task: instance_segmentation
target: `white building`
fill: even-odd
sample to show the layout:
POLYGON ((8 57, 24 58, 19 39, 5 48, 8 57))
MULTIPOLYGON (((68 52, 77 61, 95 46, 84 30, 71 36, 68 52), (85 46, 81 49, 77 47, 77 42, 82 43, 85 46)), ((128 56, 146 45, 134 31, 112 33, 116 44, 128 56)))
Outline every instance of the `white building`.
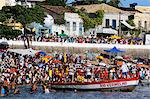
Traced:
POLYGON ((77 13, 65 13, 66 28, 66 33, 68 33, 68 35, 73 35, 71 36, 78 35, 76 36, 83 35, 84 30, 83 25, 83 21, 77 13))
POLYGON ((44 22, 45 24, 44 26, 50 29, 51 33, 59 35, 57 34, 61 34, 64 33, 70 36, 76 36, 83 35, 84 30, 83 26, 83 22, 79 15, 75 13, 65 13, 64 16, 64 18, 66 22, 66 24, 58 25, 54 23, 54 18, 50 15, 49 15, 46 17, 44 22))
POLYGON ((5 7, 6 5, 6 1, 5 0, 1 0, 0 3, 0 11, 4 5, 5 7))
POLYGON ((106 28, 110 27, 114 29, 119 29, 119 21, 127 21, 128 19, 128 14, 120 13, 105 13, 104 16, 103 20, 102 27, 106 28))
MULTIPOLYGON (((84 8, 87 13, 92 14, 99 10, 100 10, 104 11, 104 15, 103 19, 102 26, 98 26, 98 29, 97 28, 97 27, 96 27, 94 32, 99 33, 104 33, 104 32, 106 28, 108 32, 109 32, 108 29, 109 28, 113 29, 117 31, 119 29, 120 23, 120 22, 125 25, 129 28, 133 28, 132 29, 135 27, 131 27, 126 21, 128 20, 128 16, 131 14, 127 12, 122 10, 106 4, 102 3, 103 4, 98 4, 84 5, 74 6, 78 9, 82 9, 84 8)), ((116 34, 114 33, 112 33, 112 34, 116 34)), ((109 33, 107 33, 109 34, 111 34, 109 33)))
POLYGON ((0 0, 0 10, 1 10, 3 6, 10 6, 21 5, 30 7, 30 8, 34 6, 36 2, 42 2, 46 0, 0 0))

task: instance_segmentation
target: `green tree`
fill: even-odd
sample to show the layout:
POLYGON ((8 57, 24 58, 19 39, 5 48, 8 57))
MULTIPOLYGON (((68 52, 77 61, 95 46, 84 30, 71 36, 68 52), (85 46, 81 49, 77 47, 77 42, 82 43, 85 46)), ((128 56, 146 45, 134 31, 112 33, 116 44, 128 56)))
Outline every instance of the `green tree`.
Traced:
POLYGON ((27 8, 23 6, 15 5, 17 6, 14 6, 10 7, 12 6, 7 6, 3 7, 1 11, 0 12, 1 13, 0 16, 0 22, 4 23, 7 22, 8 19, 13 18, 16 22, 20 22, 23 26, 24 30, 24 37, 26 37, 28 45, 28 46, 25 45, 26 48, 30 47, 29 46, 29 42, 26 31, 26 26, 31 23, 33 22, 42 23, 43 25, 44 15, 45 17, 44 12, 39 6, 35 6, 34 8, 27 8))
POLYGON ((94 18, 90 18, 88 14, 87 13, 83 13, 79 11, 79 15, 80 15, 84 22, 84 25, 83 23, 85 30, 87 30, 91 28, 95 28, 97 26, 102 24, 103 19, 104 15, 104 11, 98 10, 95 14, 96 17, 94 18))
POLYGON ((119 5, 121 2, 121 0, 75 0, 75 2, 80 1, 83 3, 81 4, 95 4, 106 3, 110 5, 115 7, 119 7, 119 5))
POLYGON ((13 30, 12 28, 5 25, 0 25, 0 38, 5 37, 3 38, 12 39, 22 34, 22 31, 18 30, 13 30))
POLYGON ((67 0, 46 0, 46 3, 50 4, 48 5, 57 6, 66 6, 66 4, 67 0))
POLYGON ((106 3, 108 4, 115 7, 119 7, 119 4, 122 2, 119 0, 111 0, 108 2, 106 3))
POLYGON ((75 2, 80 1, 84 4, 97 4, 102 3, 106 3, 107 0, 75 0, 75 2))
POLYGON ((135 26, 134 20, 133 19, 131 20, 127 20, 127 23, 131 25, 131 26, 135 26))

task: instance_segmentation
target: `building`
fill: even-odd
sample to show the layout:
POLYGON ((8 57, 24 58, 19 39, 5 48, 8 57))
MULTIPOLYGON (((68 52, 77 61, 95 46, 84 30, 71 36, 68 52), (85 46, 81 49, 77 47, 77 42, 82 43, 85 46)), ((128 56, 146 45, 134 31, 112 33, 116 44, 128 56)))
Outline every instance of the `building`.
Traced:
POLYGON ((65 13, 66 28, 66 32, 68 32, 68 35, 73 35, 71 36, 76 35, 78 36, 83 35, 84 30, 83 25, 83 21, 77 13, 65 13))
POLYGON ((142 30, 140 31, 145 31, 146 32, 150 31, 150 7, 141 6, 137 6, 134 8, 142 13, 135 13, 134 18, 134 22, 136 26, 136 28, 142 30))
POLYGON ((17 4, 29 7, 29 8, 34 7, 37 2, 44 2, 46 0, 16 0, 16 2, 17 4))
POLYGON ((1 10, 3 6, 15 6, 16 4, 16 0, 0 0, 0 10, 1 10))
POLYGON ((10 6, 21 5, 26 6, 32 8, 30 7, 34 7, 35 3, 40 2, 46 1, 44 0, 0 0, 0 10, 1 10, 3 6, 10 6))
POLYGON ((75 36, 83 35, 84 31, 83 25, 83 21, 77 13, 73 13, 70 9, 60 6, 53 6, 45 5, 41 5, 48 16, 45 21, 45 26, 50 29, 51 32, 49 32, 57 35, 63 33, 68 34, 66 35, 72 36, 77 35, 75 36))
POLYGON ((1 0, 0 3, 0 11, 4 5, 5 7, 6 5, 6 1, 5 0, 1 0))
POLYGON ((103 4, 99 4, 83 5, 79 5, 74 7, 78 9, 83 9, 88 13, 94 13, 99 10, 103 10, 104 12, 104 16, 102 24, 102 29, 95 29, 99 31, 95 31, 98 33, 103 32, 103 30, 105 30, 107 28, 111 28, 115 30, 119 30, 120 22, 129 28, 133 29, 135 27, 130 26, 126 21, 128 20, 128 16, 131 14, 129 13, 128 12, 112 6, 102 3, 103 4))

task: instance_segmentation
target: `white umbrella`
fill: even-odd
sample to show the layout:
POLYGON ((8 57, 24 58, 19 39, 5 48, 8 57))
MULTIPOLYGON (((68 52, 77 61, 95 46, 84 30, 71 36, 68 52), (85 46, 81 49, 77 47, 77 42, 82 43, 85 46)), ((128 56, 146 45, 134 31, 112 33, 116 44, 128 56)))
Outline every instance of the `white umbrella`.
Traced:
POLYGON ((121 56, 116 56, 115 59, 123 59, 123 57, 121 56))
POLYGON ((35 55, 35 53, 40 52, 35 50, 34 50, 30 48, 31 49, 8 49, 9 52, 12 52, 23 55, 35 55))
POLYGON ((102 62, 100 62, 99 65, 102 66, 106 66, 106 64, 102 62))

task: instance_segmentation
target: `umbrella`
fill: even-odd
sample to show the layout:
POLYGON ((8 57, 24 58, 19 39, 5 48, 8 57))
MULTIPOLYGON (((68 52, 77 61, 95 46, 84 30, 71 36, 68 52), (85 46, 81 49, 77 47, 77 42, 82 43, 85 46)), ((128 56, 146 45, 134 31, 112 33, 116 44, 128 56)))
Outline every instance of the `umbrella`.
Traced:
POLYGON ((98 56, 95 58, 100 59, 104 59, 104 57, 102 56, 98 56))
POLYGON ((139 41, 143 39, 140 38, 135 38, 132 40, 139 41))
POLYGON ((105 52, 112 53, 121 53, 126 52, 121 50, 120 50, 115 47, 111 48, 113 49, 108 50, 104 50, 105 52))
POLYGON ((68 37, 68 35, 66 34, 59 34, 58 36, 64 37, 68 37))
POLYGON ((124 58, 120 56, 116 56, 115 59, 122 59, 124 58))
POLYGON ((149 68, 149 66, 141 63, 138 63, 137 66, 140 67, 149 68))
POLYGON ((121 39, 121 37, 114 35, 109 38, 113 39, 121 39))
POLYGON ((10 45, 6 42, 1 42, 0 45, 0 49, 7 49, 9 46, 10 45))
POLYGON ((49 60, 48 59, 44 57, 44 58, 41 59, 43 60, 47 63, 49 60))
POLYGON ((45 56, 45 58, 46 58, 50 59, 54 57, 52 56, 45 56))
POLYGON ((40 54, 44 56, 46 56, 46 53, 42 51, 38 52, 38 54, 40 54))
POLYGON ((61 61, 59 60, 53 60, 53 63, 61 63, 61 61))

